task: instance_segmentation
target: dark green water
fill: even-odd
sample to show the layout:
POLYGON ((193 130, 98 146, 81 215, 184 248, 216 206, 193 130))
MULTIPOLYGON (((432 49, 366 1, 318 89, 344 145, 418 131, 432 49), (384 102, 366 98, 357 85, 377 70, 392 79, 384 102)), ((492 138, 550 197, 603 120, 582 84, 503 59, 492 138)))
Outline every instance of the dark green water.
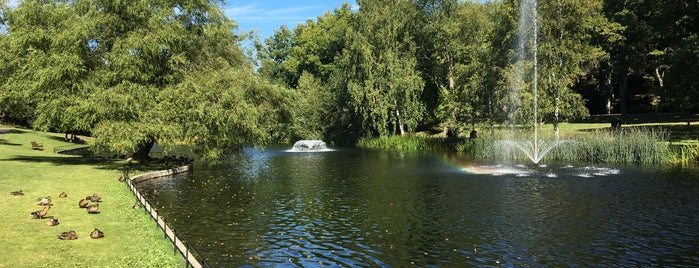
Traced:
POLYGON ((244 156, 232 158, 226 165, 206 166, 196 163, 193 173, 145 182, 139 185, 143 193, 187 239, 212 267, 264 266, 305 267, 326 266, 443 267, 488 266, 546 267, 591 266, 695 266, 699 264, 699 174, 696 169, 587 166, 570 165, 539 167, 522 167, 481 166, 465 171, 457 159, 425 154, 407 154, 365 151, 350 149, 319 153, 292 153, 274 149, 262 152, 251 150, 244 156))

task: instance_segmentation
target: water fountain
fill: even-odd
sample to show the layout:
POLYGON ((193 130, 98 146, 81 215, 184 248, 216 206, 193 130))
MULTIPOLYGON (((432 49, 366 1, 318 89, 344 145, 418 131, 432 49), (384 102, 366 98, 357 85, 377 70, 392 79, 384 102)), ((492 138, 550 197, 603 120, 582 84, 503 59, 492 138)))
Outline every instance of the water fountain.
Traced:
POLYGON ((539 139, 538 130, 539 126, 538 117, 538 61, 537 57, 538 51, 538 46, 537 42, 538 36, 538 23, 537 0, 523 0, 520 4, 520 11, 518 35, 517 60, 517 67, 513 80, 513 88, 521 88, 525 84, 523 70, 525 69, 523 65, 527 58, 528 54, 527 43, 531 42, 530 47, 533 64, 532 82, 533 104, 533 136, 532 140, 506 140, 502 142, 502 146, 513 147, 524 153, 534 164, 538 164, 545 155, 555 147, 565 142, 557 140, 549 142, 539 139))
POLYGON ((327 147, 326 143, 321 140, 300 140, 296 142, 290 150, 286 150, 289 152, 320 152, 333 151, 327 147))

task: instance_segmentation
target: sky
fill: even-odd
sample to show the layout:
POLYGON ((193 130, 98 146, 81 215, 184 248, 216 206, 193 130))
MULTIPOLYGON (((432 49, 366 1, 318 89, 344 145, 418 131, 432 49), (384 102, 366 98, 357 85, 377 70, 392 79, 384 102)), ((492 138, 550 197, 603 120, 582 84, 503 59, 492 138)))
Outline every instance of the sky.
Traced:
POLYGON ((355 9, 357 3, 353 0, 249 0, 226 0, 222 8, 227 17, 237 22, 241 32, 256 31, 261 40, 268 38, 278 29, 285 24, 291 31, 298 23, 305 23, 308 19, 315 20, 318 16, 322 16, 327 11, 331 11, 342 6, 342 3, 347 2, 355 9))

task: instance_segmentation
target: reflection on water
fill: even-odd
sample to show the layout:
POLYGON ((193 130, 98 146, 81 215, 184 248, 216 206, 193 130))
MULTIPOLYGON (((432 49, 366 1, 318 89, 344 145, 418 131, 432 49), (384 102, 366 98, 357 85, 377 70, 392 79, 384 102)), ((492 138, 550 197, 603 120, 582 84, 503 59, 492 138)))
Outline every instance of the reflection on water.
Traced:
MULTIPOLYGON (((696 170, 663 170, 637 167, 563 166, 515 166, 511 169, 527 172, 475 172, 463 170, 468 165, 452 165, 443 158, 430 155, 348 150, 320 153, 292 153, 269 149, 263 152, 252 150, 224 165, 208 167, 195 163, 194 173, 146 182, 139 185, 147 196, 189 240, 211 265, 217 267, 290 265, 295 266, 435 266, 450 267, 494 265, 517 266, 693 266, 699 262, 699 180, 696 170)), ((483 168, 503 168, 504 166, 473 166, 483 168)))

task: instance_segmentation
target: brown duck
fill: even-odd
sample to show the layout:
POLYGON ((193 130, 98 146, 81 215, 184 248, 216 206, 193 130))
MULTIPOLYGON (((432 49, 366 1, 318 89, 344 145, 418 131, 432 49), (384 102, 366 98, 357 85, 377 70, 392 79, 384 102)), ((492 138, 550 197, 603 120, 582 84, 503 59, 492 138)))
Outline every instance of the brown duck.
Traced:
POLYGON ((31 214, 34 218, 41 219, 45 217, 47 213, 50 208, 50 206, 49 205, 45 205, 43 209, 38 211, 32 212, 31 214))
POLYGON ((93 239, 102 238, 104 237, 104 233, 100 230, 96 228, 91 232, 90 237, 93 239))
POLYGON ((99 204, 94 204, 86 207, 88 213, 91 214, 95 214, 100 213, 99 210, 99 204))
POLYGON ((74 240, 78 238, 76 232, 72 230, 68 232, 63 232, 62 234, 58 235, 58 238, 62 240, 74 240))
POLYGON ((59 194, 59 198, 66 198, 67 197, 67 193, 65 192, 63 192, 59 194))
POLYGON ((24 195, 23 191, 21 190, 17 190, 19 191, 15 191, 11 192, 11 195, 15 196, 24 195))
POLYGON ((55 226, 59 224, 59 220, 56 218, 51 218, 53 219, 49 219, 46 223, 47 226, 55 226))
POLYGON ((125 182, 125 180, 126 180, 124 176, 120 176, 118 180, 120 182, 125 182))
POLYGON ((52 201, 50 196, 45 196, 47 197, 41 197, 36 199, 37 205, 43 205, 43 206, 47 205, 51 205, 51 203, 52 201))
POLYGON ((82 208, 86 208, 88 205, 90 201, 88 200, 90 199, 81 199, 79 202, 79 207, 82 208))
POLYGON ((93 202, 100 202, 102 197, 100 197, 102 196, 96 193, 95 193, 91 196, 87 196, 86 199, 88 199, 93 202))
POLYGON ((134 209, 139 209, 140 208, 140 204, 137 202, 131 207, 134 209))

